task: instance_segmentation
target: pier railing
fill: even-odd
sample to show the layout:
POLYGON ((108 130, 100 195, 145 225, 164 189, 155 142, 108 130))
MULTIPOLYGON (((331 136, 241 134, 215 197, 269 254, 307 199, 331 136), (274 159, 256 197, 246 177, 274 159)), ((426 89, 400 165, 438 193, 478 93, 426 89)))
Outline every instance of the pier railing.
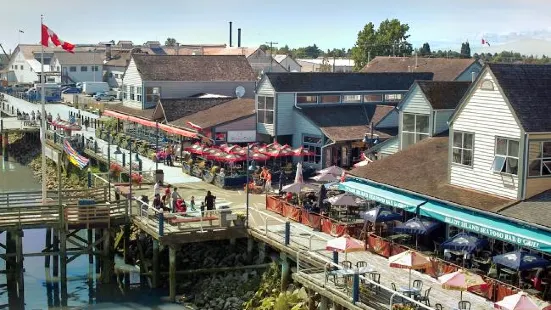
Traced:
MULTIPOLYGON (((107 190, 107 186, 100 186, 102 187, 83 189, 62 189, 60 192, 56 190, 49 190, 47 193, 47 198, 46 205, 58 205, 61 197, 61 203, 64 204, 75 202, 81 199, 91 199, 97 202, 104 202, 108 201, 107 190)), ((42 205, 42 191, 22 191, 20 192, 12 192, 0 193, 0 206, 11 207, 25 207, 29 205, 42 205)))

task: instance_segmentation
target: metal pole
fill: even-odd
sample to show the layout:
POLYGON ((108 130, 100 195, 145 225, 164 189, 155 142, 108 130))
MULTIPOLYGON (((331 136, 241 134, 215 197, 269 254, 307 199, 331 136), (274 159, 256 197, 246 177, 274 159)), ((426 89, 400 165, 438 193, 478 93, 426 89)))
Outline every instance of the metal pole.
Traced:
MULTIPOLYGON (((156 123, 156 143, 155 154, 157 154, 159 146, 159 125, 157 120, 156 123)), ((156 157, 155 164, 156 170, 158 170, 158 160, 156 157)))
POLYGON ((107 133, 107 138, 108 146, 107 150, 108 150, 107 158, 108 164, 107 171, 108 169, 108 193, 109 203, 111 200, 111 174, 110 170, 111 158, 110 148, 111 142, 111 135, 109 131, 107 133))
POLYGON ((132 142, 133 141, 129 140, 129 182, 129 195, 128 200, 129 208, 129 212, 131 215, 132 201, 132 182, 133 184, 132 175, 132 142))
POLYGON ((249 190, 250 192, 249 186, 249 182, 250 176, 249 176, 250 154, 249 155, 250 149, 250 145, 248 142, 247 147, 246 166, 246 192, 246 217, 247 227, 249 227, 249 190))
MULTIPOLYGON (((43 203, 46 203, 47 195, 47 182, 46 159, 46 147, 45 143, 46 141, 45 136, 46 124, 45 119, 46 121, 45 102, 45 88, 44 59, 44 47, 41 43, 41 108, 42 110, 40 140, 41 138, 42 163, 42 199, 43 203)), ((41 30, 43 23, 43 15, 41 15, 41 30)))

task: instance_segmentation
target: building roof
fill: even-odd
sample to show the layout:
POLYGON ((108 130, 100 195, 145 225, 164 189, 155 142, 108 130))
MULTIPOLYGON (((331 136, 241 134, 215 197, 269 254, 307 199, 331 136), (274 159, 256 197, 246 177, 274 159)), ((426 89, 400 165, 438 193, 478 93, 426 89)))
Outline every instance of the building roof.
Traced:
MULTIPOLYGON (((179 99, 161 99, 161 108, 163 109, 166 121, 170 123, 179 119, 193 114, 213 107, 221 104, 228 101, 228 98, 183 98, 179 99)), ((212 117, 219 117, 217 114, 212 117)))
POLYGON ((526 132, 551 132, 551 122, 548 117, 551 115, 551 66, 547 65, 511 64, 493 64, 488 65, 517 117, 521 125, 526 132))
POLYGON ((390 57, 378 56, 368 63, 361 71, 364 72, 409 72, 413 70, 415 72, 431 72, 435 74, 433 80, 440 81, 452 81, 459 77, 464 72, 473 64, 478 61, 475 59, 459 59, 437 58, 429 58, 413 57, 390 57))
POLYGON ((54 57, 58 60, 61 65, 103 65, 104 52, 74 52, 76 53, 63 52, 54 52, 54 57))
POLYGON ((259 47, 224 47, 220 48, 208 48, 203 50, 203 54, 206 55, 239 55, 247 57, 247 58, 253 54, 258 50, 259 50, 259 47))
POLYGON ((551 189, 525 200, 501 210, 497 213, 528 222, 550 227, 551 227, 551 212, 549 212, 551 204, 551 189))
POLYGON ((224 99, 227 101, 207 109, 185 116, 170 123, 175 126, 182 127, 190 127, 186 122, 191 122, 204 128, 208 128, 243 118, 249 116, 255 115, 255 99, 247 99, 243 98, 239 99, 231 98, 233 99, 224 99))
POLYGON ((252 68, 245 57, 241 56, 204 56, 198 55, 194 56, 146 55, 132 55, 143 81, 195 81, 199 82, 210 81, 256 81, 256 76, 252 68))
POLYGON ((353 59, 347 58, 339 58, 327 57, 329 58, 317 57, 319 58, 311 59, 305 59, 303 58, 299 59, 295 59, 300 63, 307 63, 309 64, 322 65, 326 59, 327 63, 332 66, 334 65, 337 67, 354 67, 355 63, 353 59))
MULTIPOLYGON (((335 142, 340 141, 362 140, 366 133, 370 133, 370 126, 371 122, 376 123, 387 113, 394 108, 393 106, 375 105, 348 105, 345 104, 337 106, 327 106, 305 107, 298 111, 309 119, 330 139, 335 142)), ((374 131, 380 138, 385 139, 395 134, 395 130, 385 131, 374 131)))
POLYGON ((132 108, 125 106, 121 103, 117 104, 109 104, 106 108, 106 109, 124 114, 142 118, 153 121, 155 120, 153 116, 155 111, 155 109, 154 108, 142 110, 143 109, 138 109, 132 108))
POLYGON ((416 83, 424 94, 432 108, 437 110, 444 109, 455 109, 471 85, 471 82, 447 81, 417 81, 416 83))
POLYGON ((449 184, 447 179, 448 173, 448 146, 449 138, 445 136, 438 136, 426 139, 388 157, 373 162, 363 167, 355 168, 349 172, 351 175, 399 188, 466 206, 494 212, 514 202, 513 200, 455 186, 449 184))
POLYGON ((305 72, 270 72, 265 74, 276 92, 301 92, 346 91, 395 90, 408 90, 415 80, 431 80, 434 74, 430 73, 333 73, 305 72))

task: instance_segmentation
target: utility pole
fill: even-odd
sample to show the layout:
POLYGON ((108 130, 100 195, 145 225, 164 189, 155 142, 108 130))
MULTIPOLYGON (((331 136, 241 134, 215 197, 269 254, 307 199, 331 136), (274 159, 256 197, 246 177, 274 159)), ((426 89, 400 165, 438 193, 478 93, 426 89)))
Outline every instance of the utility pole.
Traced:
POLYGON ((278 43, 277 42, 269 41, 270 42, 265 42, 265 43, 270 45, 270 60, 271 58, 270 65, 270 72, 272 72, 273 68, 273 45, 278 45, 278 43))

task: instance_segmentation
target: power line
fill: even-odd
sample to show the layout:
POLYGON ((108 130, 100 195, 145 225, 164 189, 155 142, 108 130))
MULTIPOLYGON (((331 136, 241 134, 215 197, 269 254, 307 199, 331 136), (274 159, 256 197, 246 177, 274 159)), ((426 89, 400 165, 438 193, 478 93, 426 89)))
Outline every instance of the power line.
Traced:
POLYGON ((270 65, 270 72, 272 72, 273 68, 273 45, 278 45, 278 43, 277 42, 269 41, 270 42, 265 42, 265 44, 269 44, 270 48, 270 60, 271 58, 270 65))

